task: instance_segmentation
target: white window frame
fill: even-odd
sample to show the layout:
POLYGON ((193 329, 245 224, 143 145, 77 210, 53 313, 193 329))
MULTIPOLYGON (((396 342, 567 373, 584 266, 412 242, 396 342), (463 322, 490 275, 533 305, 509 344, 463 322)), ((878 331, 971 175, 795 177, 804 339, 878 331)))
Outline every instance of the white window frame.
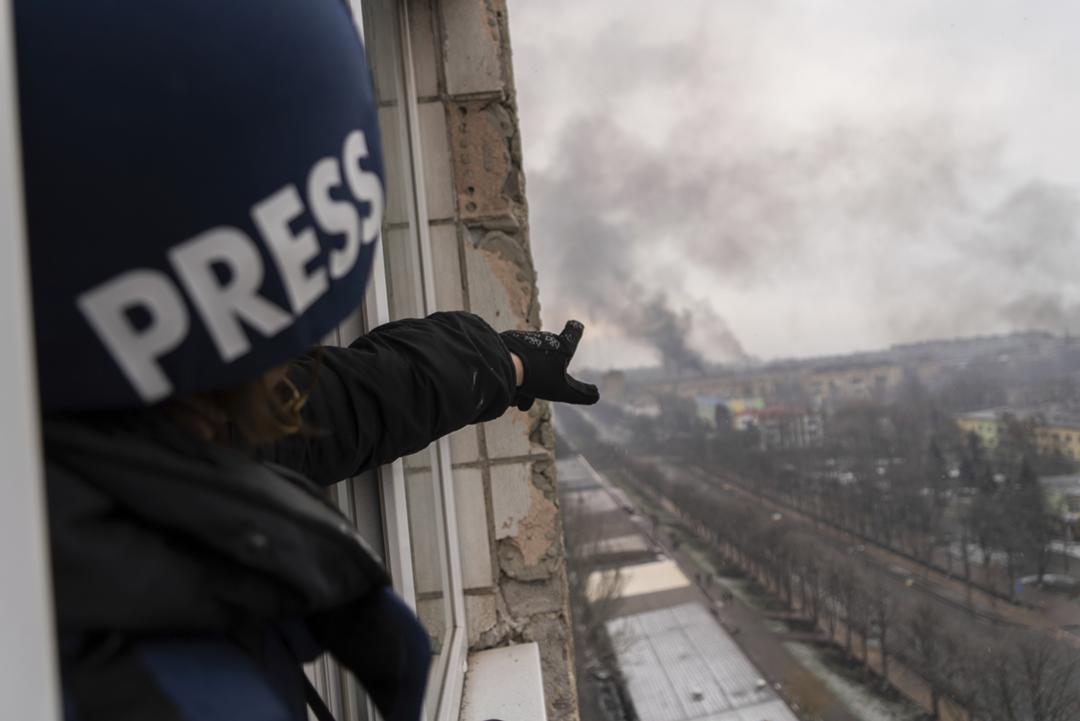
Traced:
MULTIPOLYGON (((432 475, 439 487, 443 519, 444 544, 448 566, 446 596, 450 606, 450 622, 444 640, 447 657, 441 688, 428 690, 428 714, 433 721, 452 721, 458 718, 468 650, 464 597, 449 441, 445 436, 434 443, 439 472, 432 475)), ((426 197, 424 187, 424 169, 416 96, 416 86, 409 28, 408 3, 399 0, 399 46, 402 57, 404 93, 402 101, 405 110, 412 172, 413 218, 419 239, 423 310, 426 315, 437 309, 426 197)), ((405 499, 403 462, 399 460, 382 472, 384 524, 388 563, 396 589, 415 610, 416 602, 405 499), (395 568, 401 569, 399 575, 395 575, 395 568)), ((389 306, 386 293, 385 260, 380 248, 372 274, 381 280, 375 286, 375 313, 381 323, 389 319, 389 306)))
POLYGON ((0 6, 0 335, 6 340, 6 351, 0 355, 0 456, 4 462, 4 502, 0 504, 0 576, 3 580, 4 619, 0 622, 0 718, 57 721, 60 717, 60 698, 42 466, 36 371, 33 340, 28 249, 24 218, 23 189, 16 83, 12 2, 0 6))
MULTIPOLYGON (((442 501, 444 542, 447 552, 448 574, 447 596, 451 606, 451 623, 447 631, 448 658, 436 714, 435 721, 449 721, 458 719, 468 653, 467 626, 458 529, 449 438, 445 436, 435 442, 439 468, 438 481, 442 501)), ((429 219, 424 182, 424 168, 417 102, 415 71, 412 55, 408 2, 397 0, 400 4, 400 34, 404 68, 405 102, 414 179, 415 214, 420 243, 424 312, 428 314, 438 310, 433 270, 434 264, 431 248, 429 219)))
MULTIPOLYGON (((444 437, 435 442, 432 478, 437 487, 442 513, 443 536, 440 540, 445 550, 447 564, 445 598, 450 607, 449 622, 443 639, 445 664, 439 688, 429 688, 425 706, 425 717, 431 721, 456 721, 459 716, 468 652, 467 626, 449 438, 444 437)), ((427 315, 437 309, 426 197, 424 187, 424 170, 407 2, 396 0, 398 4, 400 61, 403 70, 401 103, 405 114, 407 151, 410 162, 412 198, 409 209, 419 245, 418 271, 421 275, 421 312, 427 315)), ((396 591, 411 609, 416 610, 417 602, 409 524, 404 461, 400 459, 378 469, 386 565, 396 591)), ((316 686, 323 695, 331 711, 343 721, 358 718, 359 710, 355 708, 356 683, 324 659, 309 669, 316 686)), ((391 320, 386 258, 381 237, 376 247, 364 307, 365 317, 370 328, 391 320)), ((334 495, 343 511, 352 518, 351 481, 338 485, 334 495)), ((362 8, 363 0, 350 0, 353 17, 362 38, 364 34, 362 8)), ((369 702, 367 718, 376 718, 369 702)))

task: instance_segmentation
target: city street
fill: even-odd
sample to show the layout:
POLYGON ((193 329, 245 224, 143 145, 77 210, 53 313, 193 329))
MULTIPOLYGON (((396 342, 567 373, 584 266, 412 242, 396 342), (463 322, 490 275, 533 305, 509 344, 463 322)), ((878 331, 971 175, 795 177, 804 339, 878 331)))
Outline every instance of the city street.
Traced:
MULTIPOLYGON (((814 697, 822 705, 815 717, 825 721, 861 721, 826 686, 808 672, 784 646, 785 638, 770 629, 766 617, 737 596, 720 580, 707 584, 697 582, 711 573, 715 579, 718 571, 690 553, 683 547, 675 549, 669 540, 652 528, 646 516, 653 509, 637 508, 633 516, 625 510, 603 511, 595 523, 613 538, 624 538, 629 535, 638 534, 646 538, 649 546, 660 551, 663 557, 673 560, 691 583, 683 587, 629 597, 620 601, 617 614, 621 617, 647 613, 688 603, 700 603, 703 607, 718 609, 718 620, 734 642, 758 669, 762 678, 786 700, 791 701, 791 690, 787 686, 789 679, 798 679, 801 695, 814 697)), ((573 482, 574 472, 566 468, 564 458, 560 463, 560 483, 573 482)), ((579 501, 562 489, 564 509, 570 510, 579 501)), ((608 492, 614 490, 607 480, 598 475, 598 483, 608 492)), ((575 516, 571 511, 567 517, 571 519, 575 516)))

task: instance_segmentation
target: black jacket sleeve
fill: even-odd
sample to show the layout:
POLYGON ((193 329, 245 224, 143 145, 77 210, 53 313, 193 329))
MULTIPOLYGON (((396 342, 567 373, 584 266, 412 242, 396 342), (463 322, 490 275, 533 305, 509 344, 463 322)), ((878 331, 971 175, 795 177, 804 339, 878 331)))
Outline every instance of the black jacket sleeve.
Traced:
POLYGON ((402 320, 379 326, 346 348, 323 347, 301 357, 290 372, 290 379, 301 392, 311 388, 303 413, 305 430, 264 450, 265 459, 300 472, 320 484, 329 485, 376 466, 420 450, 438 438, 471 423, 495 419, 507 410, 515 392, 515 375, 510 356, 498 333, 479 317, 463 312, 436 313, 425 319, 402 320))

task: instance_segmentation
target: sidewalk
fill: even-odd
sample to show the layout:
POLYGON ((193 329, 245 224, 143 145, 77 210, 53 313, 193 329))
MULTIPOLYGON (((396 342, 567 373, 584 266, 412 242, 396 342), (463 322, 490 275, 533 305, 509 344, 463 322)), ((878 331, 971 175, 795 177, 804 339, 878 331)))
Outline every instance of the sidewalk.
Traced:
MULTIPOLYGON (((725 587, 716 583, 708 589, 695 582, 692 587, 694 596, 706 607, 722 607, 719 619, 725 627, 732 630, 733 640, 758 668, 770 684, 780 683, 779 693, 788 703, 793 703, 788 686, 793 679, 800 679, 803 684, 810 683, 815 684, 811 691, 815 697, 825 701, 825 706, 815 716, 823 721, 862 721, 825 684, 810 674, 800 662, 784 648, 783 641, 768 626, 761 612, 737 598, 723 602, 725 587)), ((696 579, 698 574, 707 573, 717 576, 717 570, 700 562, 685 547, 675 551, 669 542, 644 522, 638 530, 662 549, 676 563, 690 579, 696 579)), ((628 608, 637 610, 642 601, 638 601, 628 608)), ((650 503, 650 508, 640 509, 646 511, 653 510, 650 503)), ((658 603, 669 600, 657 598, 658 603)))

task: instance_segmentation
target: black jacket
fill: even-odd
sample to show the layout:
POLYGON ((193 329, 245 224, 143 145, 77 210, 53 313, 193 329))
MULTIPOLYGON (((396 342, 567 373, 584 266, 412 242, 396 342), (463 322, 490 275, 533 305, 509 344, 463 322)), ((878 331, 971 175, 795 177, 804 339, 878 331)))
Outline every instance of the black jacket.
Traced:
POLYGON ((44 425, 48 498, 58 627, 61 634, 66 685, 78 696, 81 678, 101 684, 101 639, 127 639, 184 632, 237 634, 285 619, 321 618, 314 626, 322 636, 334 636, 335 611, 389 582, 381 562, 319 489, 425 447, 435 439, 468 424, 496 418, 508 408, 515 390, 513 366, 499 335, 482 320, 467 313, 441 313, 422 320, 405 320, 381 326, 346 348, 326 348, 298 360, 290 377, 298 388, 313 388, 303 413, 308 431, 262 451, 260 456, 204 442, 178 430, 158 413, 49 418, 44 425))

